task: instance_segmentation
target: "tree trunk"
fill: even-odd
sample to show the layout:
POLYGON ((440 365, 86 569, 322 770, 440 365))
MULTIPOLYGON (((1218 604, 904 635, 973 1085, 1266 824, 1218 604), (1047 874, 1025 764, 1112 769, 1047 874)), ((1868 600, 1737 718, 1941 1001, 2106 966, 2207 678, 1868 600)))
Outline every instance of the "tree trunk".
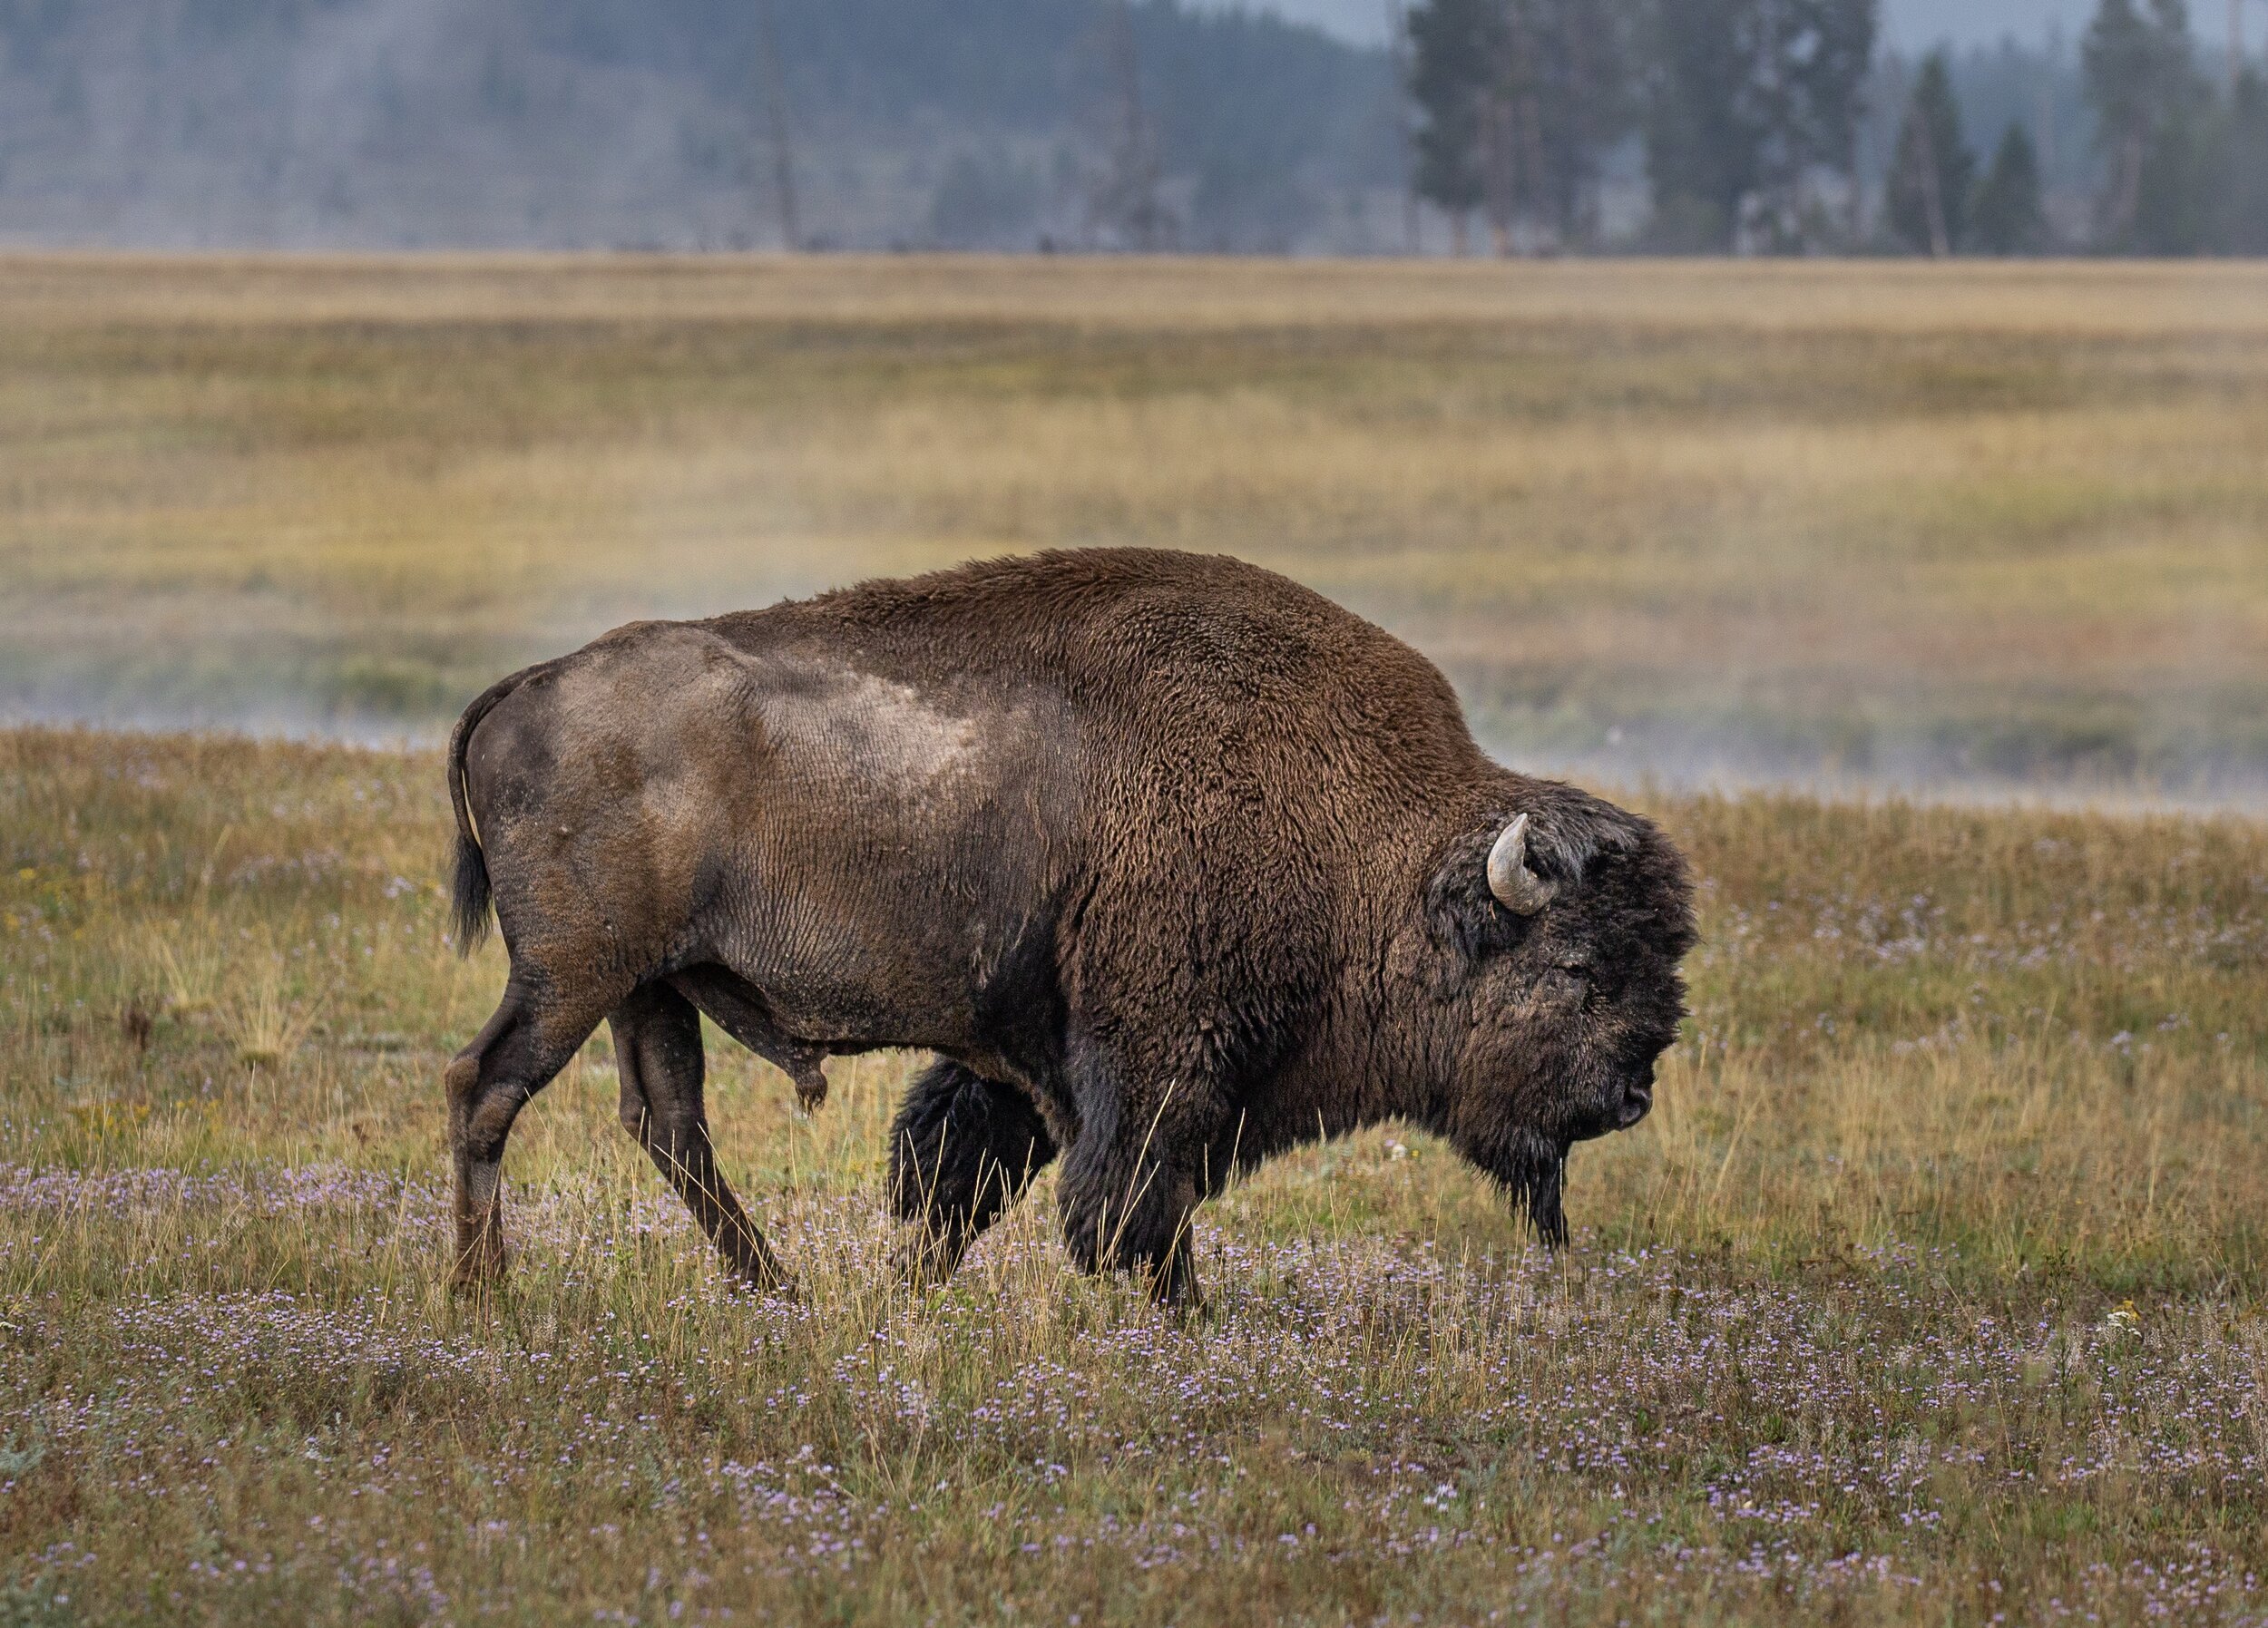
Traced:
POLYGON ((2113 188, 2105 223, 2107 240, 2114 245, 2121 243, 2131 229, 2138 210, 2140 175, 2143 160, 2143 138, 2140 132, 2128 132, 2120 143, 2113 188))
POLYGON ((1950 250, 1933 135, 1927 117, 1917 112, 1912 122, 1920 149, 1921 177, 1931 256, 1934 258, 1947 258, 1950 250))
POLYGON ((791 131, 786 98, 785 78, 775 30, 772 0, 758 0, 758 52, 775 172, 776 193, 785 248, 793 252, 802 247, 794 173, 791 131))
MULTIPOLYGON (((1531 221, 1546 213, 1546 201, 1552 189, 1544 146, 1540 104, 1532 92, 1521 98, 1520 138, 1526 184, 1524 189, 1531 221)), ((1554 209, 1550 214, 1564 234, 1567 211, 1554 209)))

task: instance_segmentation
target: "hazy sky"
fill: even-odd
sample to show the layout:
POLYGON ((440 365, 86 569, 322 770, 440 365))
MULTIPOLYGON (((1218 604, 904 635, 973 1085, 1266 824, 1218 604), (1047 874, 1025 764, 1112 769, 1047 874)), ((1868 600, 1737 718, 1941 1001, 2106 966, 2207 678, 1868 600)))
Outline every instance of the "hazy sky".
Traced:
MULTIPOLYGON (((2039 39, 2051 17, 2061 20, 2068 38, 2075 39, 2093 10, 2093 0, 1882 0, 1886 41, 1904 51, 1920 50, 1945 37, 1960 44, 1987 44, 2009 32, 2029 40, 2039 39)), ((1311 21, 1354 37, 1374 40, 1383 36, 1387 0, 1245 0, 1253 9, 1274 10, 1290 18, 1311 21)), ((2217 0, 2193 0, 2193 26, 2201 30, 2223 25, 2225 7, 2217 0)), ((2254 5, 2250 24, 2255 51, 2262 28, 2268 27, 2268 5, 2254 5)))

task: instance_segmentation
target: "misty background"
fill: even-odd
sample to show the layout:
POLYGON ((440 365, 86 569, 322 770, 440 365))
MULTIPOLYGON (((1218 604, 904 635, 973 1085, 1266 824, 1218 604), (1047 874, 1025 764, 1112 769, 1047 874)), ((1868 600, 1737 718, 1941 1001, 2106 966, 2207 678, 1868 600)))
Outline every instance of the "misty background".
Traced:
MULTIPOLYGON (((1917 52, 1942 43, 1962 47, 1996 44, 2006 36, 2036 45, 2048 38, 2051 29, 2060 28, 2067 38, 2076 39, 2090 15, 2089 0, 1885 0, 1882 12, 1883 40, 1895 50, 1917 52)), ((1293 21, 1309 23, 1353 42, 1374 44, 1386 41, 1390 31, 1387 7, 1377 0, 1276 0, 1257 8, 1293 21)))
POLYGON ((437 726, 495 674, 637 614, 693 614, 1022 547, 1129 541, 1224 549, 1274 563, 1374 616, 1443 662, 1491 741, 1528 761, 1635 774, 2130 788, 2209 799, 2268 797, 2268 661, 2261 658, 2263 270, 2246 263, 1950 265, 1924 276, 1880 256, 2268 249, 2268 80, 2223 73, 2219 7, 2156 0, 1975 7, 1950 44, 1916 54, 1927 6, 1868 0, 1419 0, 1399 46, 1344 14, 1282 15, 1116 0, 0 0, 0 244, 169 249, 1005 249, 1015 256, 9 257, 0 260, 0 717, 318 730, 386 738, 437 726), (1833 265, 1553 258, 1563 249, 1861 253, 1833 265), (1447 253, 1459 226, 1468 249, 1534 255, 1520 269, 1322 258, 1447 253), (1276 261, 1090 253, 1145 248, 1287 254, 1276 261), (1557 49, 1602 21, 1618 52, 1557 49), (1834 40, 1833 84, 1796 93, 1834 40))
MULTIPOLYGON (((0 243, 26 247, 721 249, 779 247, 1044 249, 1169 246, 1203 251, 1444 252, 1445 218, 1408 205, 1411 123, 1384 0, 1281 0, 1267 11, 1094 0, 657 0, 636 7, 598 0, 0 0, 0 243), (1131 150, 1146 209, 1168 228, 1152 236, 1123 207, 1131 150)), ((1861 200, 1881 192, 1917 54, 1943 39, 1970 141, 1983 151, 2012 123, 2031 132, 2051 219, 2081 224, 2103 178, 2077 45, 2092 8, 2081 0, 1887 0, 1856 149, 1861 200)), ((1599 248, 1642 246, 1649 219, 1646 154, 1635 133, 1606 155, 1598 182, 1599 248)), ((2202 52, 2218 48, 2216 0, 2193 15, 2202 52)))

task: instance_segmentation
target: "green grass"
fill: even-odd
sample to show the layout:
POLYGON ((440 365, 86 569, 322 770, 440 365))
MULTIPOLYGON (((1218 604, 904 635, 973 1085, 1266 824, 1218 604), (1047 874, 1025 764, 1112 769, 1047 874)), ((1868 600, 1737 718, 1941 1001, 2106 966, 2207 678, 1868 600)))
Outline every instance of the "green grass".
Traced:
POLYGON ((2255 1623, 2268 1608, 2267 1327, 2268 830, 2250 823, 1744 799, 1651 799, 1704 875, 1693 1021, 1643 1127, 1578 1152, 1569 1201, 1578 1239, 1560 1261, 1533 1255, 1500 1202, 1438 1143, 1391 1127, 1279 1161, 1203 1212, 1198 1241, 1216 1315, 1190 1329, 1160 1319, 1128 1284, 1070 1275, 1036 1193, 945 1292, 916 1298, 892 1286, 878 1182, 901 1058, 836 1061, 830 1105, 799 1118, 787 1080, 711 1036, 713 1113, 728 1168, 811 1296, 802 1307, 738 1298, 615 1121, 610 1055, 598 1039, 523 1117, 507 1165, 515 1275, 489 1299, 447 1295, 439 1067, 496 996, 500 957, 455 958, 438 883, 449 826, 433 756, 164 736, 16 731, 0 743, 0 1611, 24 1621, 490 1620, 1088 1622, 1741 1622, 2195 1619, 2255 1623))

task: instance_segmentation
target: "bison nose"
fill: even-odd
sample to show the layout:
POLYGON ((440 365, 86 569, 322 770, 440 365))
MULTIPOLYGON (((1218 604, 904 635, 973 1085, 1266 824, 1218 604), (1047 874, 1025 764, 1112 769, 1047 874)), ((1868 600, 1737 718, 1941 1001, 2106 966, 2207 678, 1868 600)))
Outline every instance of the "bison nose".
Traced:
POLYGON ((1637 1124, 1650 1110, 1652 1095, 1650 1087, 1644 1085, 1633 1085, 1628 1088, 1617 1113, 1617 1129, 1627 1129, 1637 1124))

